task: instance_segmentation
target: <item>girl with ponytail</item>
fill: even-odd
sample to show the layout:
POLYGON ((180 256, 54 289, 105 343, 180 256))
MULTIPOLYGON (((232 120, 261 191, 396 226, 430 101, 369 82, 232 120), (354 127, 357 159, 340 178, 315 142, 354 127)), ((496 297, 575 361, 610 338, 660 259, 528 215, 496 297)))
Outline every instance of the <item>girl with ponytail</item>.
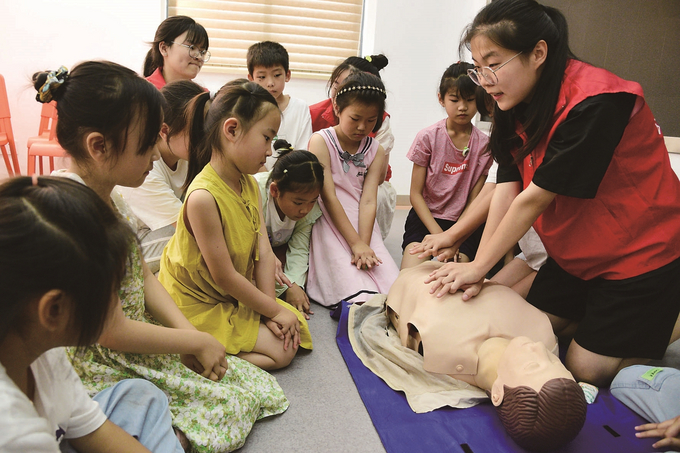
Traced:
POLYGON ((190 168, 188 174, 189 185, 183 206, 177 221, 177 229, 163 253, 159 279, 192 324, 202 331, 210 333, 224 345, 227 351, 264 369, 275 369, 287 366, 293 359, 299 346, 311 349, 311 337, 304 317, 297 309, 275 296, 276 258, 263 228, 264 223, 258 186, 253 176, 271 153, 271 141, 276 136, 281 120, 281 113, 273 96, 258 84, 240 78, 228 83, 219 90, 207 113, 204 138, 196 151, 196 165, 190 168))

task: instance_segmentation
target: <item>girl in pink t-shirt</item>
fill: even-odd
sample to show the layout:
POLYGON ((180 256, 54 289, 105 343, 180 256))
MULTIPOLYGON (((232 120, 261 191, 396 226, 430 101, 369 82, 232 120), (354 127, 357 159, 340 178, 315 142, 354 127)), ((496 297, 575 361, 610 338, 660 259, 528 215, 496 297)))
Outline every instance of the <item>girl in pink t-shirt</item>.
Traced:
MULTIPOLYGON (((477 87, 467 75, 467 70, 473 68, 473 64, 458 62, 448 67, 441 78, 438 95, 439 103, 446 109, 447 117, 418 133, 407 155, 414 164, 412 174, 410 193, 411 208, 406 221, 402 249, 406 251, 412 244, 421 242, 425 235, 439 233, 451 227, 460 217, 481 189, 492 160, 487 150, 488 137, 470 122, 477 112, 476 102, 477 87)), ((481 236, 481 229, 466 240, 460 247, 458 257, 459 261, 468 261, 474 258, 481 236)), ((425 260, 405 252, 402 260, 401 269, 416 265, 425 260)))

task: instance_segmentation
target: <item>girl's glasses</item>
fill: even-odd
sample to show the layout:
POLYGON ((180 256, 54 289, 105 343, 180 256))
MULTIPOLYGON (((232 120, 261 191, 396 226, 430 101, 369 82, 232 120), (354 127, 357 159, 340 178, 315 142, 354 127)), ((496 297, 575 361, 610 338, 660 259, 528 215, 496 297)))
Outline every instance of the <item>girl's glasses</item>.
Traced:
POLYGON ((498 78, 496 72, 504 66, 522 53, 521 51, 515 55, 505 62, 501 64, 495 69, 493 69, 487 66, 474 69, 468 69, 467 73, 470 78, 476 85, 480 86, 482 85, 479 76, 481 75, 487 83, 488 85, 493 86, 498 83, 498 78))
POLYGON ((210 52, 206 50, 199 50, 196 46, 183 44, 184 43, 171 42, 171 44, 176 44, 185 47, 189 49, 189 56, 195 59, 199 59, 204 62, 208 62, 211 56, 210 52))

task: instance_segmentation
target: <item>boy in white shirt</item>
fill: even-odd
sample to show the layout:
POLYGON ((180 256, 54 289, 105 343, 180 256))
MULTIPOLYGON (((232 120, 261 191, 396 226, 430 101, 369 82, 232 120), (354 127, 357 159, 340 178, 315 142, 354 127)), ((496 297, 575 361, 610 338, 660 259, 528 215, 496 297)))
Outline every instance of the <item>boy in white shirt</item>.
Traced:
MULTIPOLYGON (((294 149, 308 149, 308 143, 312 133, 311 117, 308 104, 300 99, 284 94, 285 85, 291 78, 288 52, 281 44, 270 41, 264 41, 252 45, 248 50, 247 55, 248 79, 255 82, 269 91, 276 100, 282 114, 281 124, 276 138, 284 139, 291 144, 294 149)), ((274 150, 272 156, 268 157, 265 166, 267 170, 271 170, 278 155, 274 150)))

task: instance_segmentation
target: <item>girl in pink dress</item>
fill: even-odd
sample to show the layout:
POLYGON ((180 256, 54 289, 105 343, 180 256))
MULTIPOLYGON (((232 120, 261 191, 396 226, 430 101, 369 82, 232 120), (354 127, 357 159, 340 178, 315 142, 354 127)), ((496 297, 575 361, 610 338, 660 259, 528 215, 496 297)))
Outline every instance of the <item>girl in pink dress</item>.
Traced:
MULTIPOLYGON (((381 127, 386 95, 383 83, 378 77, 365 73, 356 73, 347 78, 339 88, 333 102, 335 113, 339 120, 339 125, 316 132, 310 140, 309 150, 317 156, 324 168, 324 183, 319 204, 323 214, 312 229, 308 283, 308 296, 322 305, 331 306, 363 289, 386 294, 398 274, 398 268, 383 244, 379 229, 375 221, 377 188, 382 175, 380 171, 370 170, 383 168, 385 154, 381 145, 368 135, 381 127)), ((364 295, 352 300, 359 301, 367 299, 364 295)))

